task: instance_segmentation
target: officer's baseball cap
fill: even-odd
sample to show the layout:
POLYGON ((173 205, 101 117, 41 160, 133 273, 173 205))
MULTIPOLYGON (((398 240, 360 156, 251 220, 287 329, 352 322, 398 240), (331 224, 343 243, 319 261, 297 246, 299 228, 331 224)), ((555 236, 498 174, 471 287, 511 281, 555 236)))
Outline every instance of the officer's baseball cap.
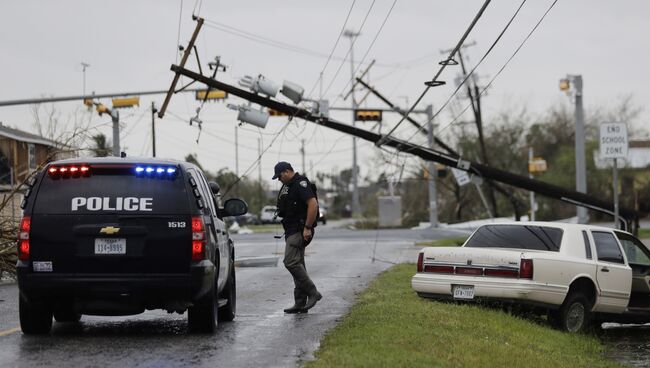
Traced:
POLYGON ((283 171, 288 170, 292 170, 293 172, 293 169, 290 163, 284 161, 280 161, 275 165, 274 170, 274 176, 271 178, 274 180, 278 178, 283 171))

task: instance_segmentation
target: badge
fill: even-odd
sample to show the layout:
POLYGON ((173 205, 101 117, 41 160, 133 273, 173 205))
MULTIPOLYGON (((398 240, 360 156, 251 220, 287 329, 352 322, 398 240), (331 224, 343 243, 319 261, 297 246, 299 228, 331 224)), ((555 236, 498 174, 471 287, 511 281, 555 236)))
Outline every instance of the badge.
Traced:
POLYGON ((307 188, 307 181, 300 181, 299 183, 302 187, 307 188))

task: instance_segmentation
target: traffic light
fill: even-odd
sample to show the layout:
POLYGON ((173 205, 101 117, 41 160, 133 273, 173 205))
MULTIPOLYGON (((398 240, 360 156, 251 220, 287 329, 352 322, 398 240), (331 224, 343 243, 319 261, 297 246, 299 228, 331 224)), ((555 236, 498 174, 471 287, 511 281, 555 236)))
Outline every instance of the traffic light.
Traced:
POLYGON ((288 116, 288 114, 282 112, 269 108, 268 107, 267 111, 270 116, 288 116))
POLYGON ((570 82, 570 80, 566 78, 564 78, 560 80, 559 88, 560 90, 565 92, 569 90, 571 85, 570 82))
POLYGON ((96 110, 97 112, 100 116, 105 113, 110 113, 109 109, 104 105, 102 104, 97 104, 96 110))
POLYGON ((207 90, 200 90, 195 93, 196 100, 203 101, 204 99, 207 100, 223 100, 227 98, 228 97, 228 93, 224 91, 220 90, 210 90, 208 93, 207 90), (206 96, 206 92, 207 94, 207 99, 206 96))
POLYGON ((355 110, 355 120, 358 121, 374 121, 381 122, 382 120, 382 111, 380 110, 355 110))
POLYGON ((125 98, 113 98, 112 100, 113 108, 124 108, 128 107, 139 106, 139 97, 129 97, 125 98))

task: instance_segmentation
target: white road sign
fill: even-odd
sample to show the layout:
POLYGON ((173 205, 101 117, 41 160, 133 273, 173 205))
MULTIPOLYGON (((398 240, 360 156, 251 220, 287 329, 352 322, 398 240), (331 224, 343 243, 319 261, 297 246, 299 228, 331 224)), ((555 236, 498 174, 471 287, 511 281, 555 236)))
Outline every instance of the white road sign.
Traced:
POLYGON ((600 154, 601 158, 626 158, 628 151, 628 137, 626 124, 622 123, 604 123, 600 125, 600 154))
POLYGON ((470 178, 467 172, 459 169, 451 168, 452 172, 459 186, 463 186, 471 182, 470 178))

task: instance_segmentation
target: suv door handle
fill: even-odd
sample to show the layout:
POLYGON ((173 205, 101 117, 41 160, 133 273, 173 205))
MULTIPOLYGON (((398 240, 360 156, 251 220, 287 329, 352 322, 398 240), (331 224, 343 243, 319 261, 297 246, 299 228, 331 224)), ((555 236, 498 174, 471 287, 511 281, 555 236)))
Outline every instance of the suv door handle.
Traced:
POLYGON ((609 272, 609 269, 606 267, 602 267, 601 270, 603 272, 609 272))

